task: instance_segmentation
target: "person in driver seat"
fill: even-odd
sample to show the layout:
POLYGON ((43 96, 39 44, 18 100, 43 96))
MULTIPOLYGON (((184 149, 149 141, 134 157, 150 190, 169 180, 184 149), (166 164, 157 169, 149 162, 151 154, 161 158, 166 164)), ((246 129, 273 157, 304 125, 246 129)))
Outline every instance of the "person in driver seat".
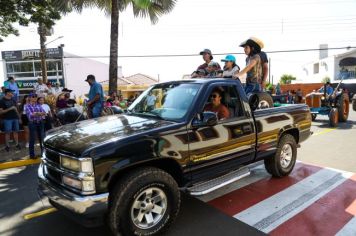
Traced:
POLYGON ((219 89, 217 88, 215 89, 214 89, 210 96, 210 100, 211 102, 205 105, 204 110, 205 111, 209 111, 214 112, 216 113, 219 120, 221 120, 226 119, 230 117, 230 113, 227 107, 221 103, 222 93, 223 92, 219 89))

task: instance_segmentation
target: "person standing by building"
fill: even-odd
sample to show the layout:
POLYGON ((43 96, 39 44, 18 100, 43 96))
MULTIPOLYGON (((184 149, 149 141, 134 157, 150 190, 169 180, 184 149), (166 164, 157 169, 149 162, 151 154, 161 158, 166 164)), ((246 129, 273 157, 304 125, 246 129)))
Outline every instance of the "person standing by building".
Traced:
POLYGON ((55 85, 56 86, 51 88, 51 92, 52 94, 57 96, 62 92, 63 88, 61 86, 60 88, 60 83, 58 82, 56 82, 55 85))
POLYGON ((11 132, 13 133, 13 136, 15 143, 17 149, 20 150, 21 148, 18 141, 18 135, 19 129, 20 117, 19 113, 17 109, 17 105, 14 99, 13 100, 14 92, 14 91, 10 89, 5 89, 5 95, 0 101, 0 115, 2 115, 3 122, 4 126, 5 138, 5 149, 8 153, 10 149, 9 141, 11 132))
POLYGON ((38 97, 45 97, 48 92, 48 88, 46 84, 43 83, 43 79, 42 78, 38 78, 37 82, 34 86, 35 93, 36 93, 38 97))
POLYGON ((16 103, 17 104, 19 97, 19 89, 17 83, 15 81, 14 77, 8 77, 8 83, 6 87, 6 88, 14 91, 13 96, 13 98, 16 103))
POLYGON ((44 132, 44 122, 46 114, 41 105, 37 103, 37 95, 33 93, 29 94, 30 99, 30 103, 26 106, 26 114, 28 118, 29 122, 28 127, 29 125, 29 155, 31 159, 35 159, 35 151, 34 146, 36 138, 36 133, 37 135, 41 150, 41 155, 43 152, 43 141, 45 133, 44 132))
POLYGON ((156 100, 157 100, 156 96, 154 95, 152 91, 150 91, 150 93, 148 95, 146 99, 147 99, 146 101, 147 111, 151 111, 155 109, 156 100))
POLYGON ((92 114, 92 118, 95 118, 100 117, 101 113, 103 109, 104 97, 104 93, 101 84, 97 83, 94 75, 90 74, 91 75, 88 75, 86 80, 85 81, 89 83, 90 87, 89 94, 89 100, 87 103, 88 107, 90 107, 92 114))

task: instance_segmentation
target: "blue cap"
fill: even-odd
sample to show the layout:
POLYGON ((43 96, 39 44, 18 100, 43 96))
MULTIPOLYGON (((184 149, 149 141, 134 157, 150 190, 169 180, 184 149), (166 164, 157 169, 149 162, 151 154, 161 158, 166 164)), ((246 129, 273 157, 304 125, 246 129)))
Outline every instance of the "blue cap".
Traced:
POLYGON ((236 60, 234 56, 229 54, 229 55, 226 56, 225 59, 220 60, 224 62, 230 61, 233 62, 236 62, 236 60))

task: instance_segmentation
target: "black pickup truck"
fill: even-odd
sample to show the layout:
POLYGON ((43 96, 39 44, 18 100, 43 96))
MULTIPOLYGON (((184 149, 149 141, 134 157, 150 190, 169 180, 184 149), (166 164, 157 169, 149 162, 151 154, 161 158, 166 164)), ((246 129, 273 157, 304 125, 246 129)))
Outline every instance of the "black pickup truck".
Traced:
POLYGON ((247 97, 240 82, 236 80, 226 79, 197 79, 161 83, 153 86, 142 94, 129 108, 125 114, 102 117, 71 124, 55 129, 46 136, 44 143, 45 150, 38 172, 40 194, 48 198, 53 206, 85 225, 92 226, 105 219, 114 234, 130 235, 135 234, 142 235, 159 233, 175 220, 180 208, 180 195, 182 191, 194 195, 200 195, 208 193, 250 174, 248 165, 263 159, 267 171, 273 176, 280 177, 288 175, 295 165, 298 145, 310 136, 311 118, 309 108, 305 105, 293 105, 277 108, 257 109, 258 96, 252 95, 247 97), (213 101, 217 96, 225 116, 219 119, 220 111, 212 112, 206 108, 217 105, 213 101), (219 94, 212 96, 218 90, 219 94))

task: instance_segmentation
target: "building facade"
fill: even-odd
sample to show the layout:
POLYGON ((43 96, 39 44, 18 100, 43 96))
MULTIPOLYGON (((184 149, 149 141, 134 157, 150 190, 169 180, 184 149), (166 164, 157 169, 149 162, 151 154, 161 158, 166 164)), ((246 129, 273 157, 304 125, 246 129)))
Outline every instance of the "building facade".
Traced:
MULTIPOLYGON (((9 76, 15 78, 20 90, 20 92, 25 93, 28 91, 32 90, 33 86, 37 82, 37 78, 41 76, 41 72, 40 49, 31 49, 29 50, 3 51, 2 54, 4 73, 5 82, 9 76)), ((58 81, 62 87, 65 86, 65 83, 63 75, 63 50, 62 46, 57 48, 47 48, 46 53, 47 71, 48 81, 54 84, 58 81)))
MULTIPOLYGON (((319 83, 323 81, 326 77, 330 78, 330 82, 334 83, 338 83, 342 79, 344 84, 356 84, 356 50, 351 50, 340 54, 329 56, 324 52, 324 54, 320 54, 319 60, 308 63, 303 66, 303 74, 302 81, 297 81, 304 83, 319 83)), ((321 50, 322 51, 326 50, 321 50)))

